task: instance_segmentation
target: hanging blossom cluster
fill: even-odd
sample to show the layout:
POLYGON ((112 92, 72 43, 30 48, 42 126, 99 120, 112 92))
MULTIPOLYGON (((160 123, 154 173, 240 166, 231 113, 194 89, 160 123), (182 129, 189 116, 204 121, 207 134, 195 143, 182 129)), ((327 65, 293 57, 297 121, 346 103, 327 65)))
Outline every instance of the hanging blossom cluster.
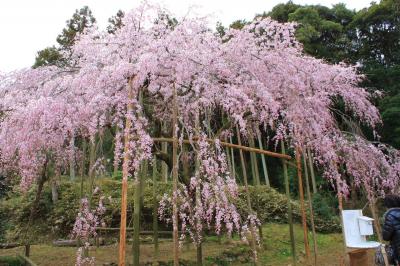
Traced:
MULTIPOLYGON (((105 213, 106 209, 104 205, 105 196, 100 196, 97 207, 93 209, 90 208, 89 201, 87 198, 82 198, 81 203, 80 210, 77 216, 73 227, 72 234, 72 238, 77 240, 84 244, 83 246, 78 248, 77 254, 76 266, 87 265, 95 265, 95 258, 87 256, 89 250, 90 244, 90 239, 97 236, 96 228, 100 226, 105 226, 102 217, 105 213)), ((93 192, 93 196, 99 193, 99 189, 97 186, 93 192)))
POLYGON ((357 136, 351 141, 347 140, 342 143, 340 150, 341 159, 340 163, 344 166, 345 172, 351 176, 356 186, 364 188, 369 199, 374 199, 378 197, 382 197, 388 193, 396 193, 398 189, 398 185, 400 180, 400 171, 399 167, 400 155, 399 151, 382 144, 377 144, 375 145, 357 136))
POLYGON ((197 155, 195 159, 197 169, 192 177, 188 186, 182 185, 175 195, 170 196, 164 195, 159 208, 159 214, 161 219, 169 221, 167 210, 172 208, 172 203, 175 199, 178 203, 182 234, 181 241, 185 238, 186 232, 190 235, 194 243, 201 244, 204 231, 205 228, 212 229, 219 235, 222 230, 226 230, 226 234, 231 235, 233 231, 241 232, 241 218, 233 202, 238 196, 238 188, 235 179, 231 177, 227 167, 226 159, 218 141, 211 145, 206 139, 204 134, 198 142, 197 155))
POLYGON ((142 107, 136 103, 136 110, 126 114, 126 119, 128 119, 132 122, 132 126, 129 130, 125 128, 119 128, 119 131, 123 131, 124 135, 118 132, 115 137, 114 160, 114 164, 119 164, 121 160, 124 156, 123 147, 123 136, 129 135, 128 152, 129 156, 124 158, 128 160, 126 163, 130 168, 129 175, 133 174, 132 178, 136 178, 139 172, 140 164, 143 160, 150 160, 152 155, 152 149, 153 141, 149 134, 146 130, 148 124, 148 120, 142 115, 142 107))

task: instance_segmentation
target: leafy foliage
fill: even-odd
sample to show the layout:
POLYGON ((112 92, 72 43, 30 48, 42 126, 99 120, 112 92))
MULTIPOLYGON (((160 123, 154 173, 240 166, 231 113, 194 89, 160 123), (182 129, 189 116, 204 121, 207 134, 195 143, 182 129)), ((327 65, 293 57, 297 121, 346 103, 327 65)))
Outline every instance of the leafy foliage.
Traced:
MULTIPOLYGON (((49 186, 45 188, 38 212, 38 218, 34 223, 32 234, 35 234, 38 242, 54 238, 70 238, 70 233, 76 218, 76 211, 80 204, 79 196, 80 194, 79 183, 64 181, 60 184, 60 197, 56 204, 53 204, 51 200, 51 190, 49 186)), ((256 211, 260 220, 264 223, 270 222, 279 223, 287 223, 287 202, 286 197, 273 189, 269 189, 264 186, 256 187, 250 186, 251 199, 254 204, 254 211, 256 211)), ((31 199, 34 195, 34 190, 32 190, 26 195, 20 194, 6 199, 0 202, 0 213, 3 217, 5 228, 3 237, 9 240, 18 240, 18 234, 26 225, 32 200, 31 199)), ((106 198, 110 196, 112 200, 111 204, 107 205, 106 212, 104 216, 104 220, 108 227, 119 227, 120 221, 120 182, 107 179, 102 179, 98 184, 106 198)), ((328 205, 321 203, 323 207, 316 207, 316 227, 319 232, 336 232, 340 231, 340 224, 337 216, 329 210, 330 215, 326 217, 326 211, 318 211, 322 208, 329 209, 328 205)), ((143 230, 151 230, 153 206, 153 190, 151 181, 148 181, 143 192, 143 206, 141 216, 142 226, 143 230)), ((239 188, 239 198, 234 202, 237 207, 239 212, 244 219, 249 215, 246 200, 245 189, 239 188)), ((167 194, 171 195, 173 186, 169 183, 158 183, 157 188, 158 201, 162 199, 162 195, 167 194)), ((300 204, 293 200, 292 205, 295 221, 301 223, 301 217, 300 204)), ((133 206, 134 187, 130 185, 129 188, 128 201, 130 206, 133 206)), ((159 230, 170 230, 172 225, 161 222, 159 230)), ((131 208, 129 208, 128 217, 129 222, 132 218, 131 208)), ((99 200, 99 196, 95 196, 92 201, 96 202, 99 200)), ((167 211, 172 212, 171 208, 167 211)))

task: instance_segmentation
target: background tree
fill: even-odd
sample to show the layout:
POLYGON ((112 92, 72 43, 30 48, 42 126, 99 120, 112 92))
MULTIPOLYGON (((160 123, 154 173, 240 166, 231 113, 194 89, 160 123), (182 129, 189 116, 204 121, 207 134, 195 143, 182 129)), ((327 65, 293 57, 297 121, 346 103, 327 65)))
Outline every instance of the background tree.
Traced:
POLYGON ((400 122, 398 118, 400 114, 400 17, 400 2, 393 0, 383 0, 379 3, 373 3, 369 7, 356 12, 347 8, 344 4, 337 4, 330 8, 318 5, 311 5, 303 6, 297 5, 290 1, 284 4, 280 4, 274 7, 271 12, 264 12, 261 16, 269 16, 280 22, 294 21, 299 23, 296 35, 298 39, 304 46, 304 51, 309 54, 335 63, 342 61, 359 65, 358 70, 367 76, 367 80, 363 82, 363 87, 384 92, 384 96, 378 103, 383 119, 383 127, 380 132, 383 141, 397 148, 400 148, 400 122))
POLYGON ((41 66, 51 65, 55 65, 59 66, 68 65, 71 63, 69 59, 71 51, 71 48, 75 41, 77 34, 82 33, 86 28, 90 28, 95 24, 96 20, 88 6, 85 6, 80 9, 75 11, 71 19, 66 22, 66 26, 58 36, 56 40, 58 45, 56 46, 48 47, 38 52, 33 67, 35 68, 41 66))
POLYGON ((122 20, 125 15, 125 14, 122 10, 118 10, 118 11, 115 16, 112 16, 112 17, 108 19, 109 24, 107 27, 107 32, 110 33, 114 33, 123 26, 123 24, 122 20))
POLYGON ((380 90, 384 92, 384 97, 379 104, 384 124, 383 125, 382 135, 383 141, 388 143, 398 148, 400 147, 400 86, 400 2, 393 0, 382 0, 379 4, 374 3, 368 8, 362 10, 356 14, 352 22, 349 26, 349 31, 353 32, 352 42, 354 45, 351 50, 352 52, 349 56, 355 61, 360 62, 360 69, 368 78, 364 86, 380 90))

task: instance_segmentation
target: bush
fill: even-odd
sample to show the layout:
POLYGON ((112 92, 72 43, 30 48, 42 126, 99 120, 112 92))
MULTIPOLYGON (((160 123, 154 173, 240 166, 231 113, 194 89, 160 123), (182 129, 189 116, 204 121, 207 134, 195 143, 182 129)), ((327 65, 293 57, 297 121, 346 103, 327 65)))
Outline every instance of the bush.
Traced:
MULTIPOLYGON (((35 222, 30 229, 30 233, 34 233, 38 235, 37 241, 58 238, 68 238, 72 228, 79 208, 80 182, 62 181, 59 188, 59 200, 53 205, 51 198, 51 188, 46 184, 40 202, 35 222)), ((14 241, 21 237, 21 233, 26 225, 35 193, 34 187, 25 194, 14 192, 11 196, 0 201, 0 213, 6 222, 3 226, 6 233, 4 238, 14 241)), ((273 189, 262 186, 257 187, 249 186, 253 211, 257 212, 258 216, 262 223, 270 222, 281 223, 287 223, 287 197, 273 189)), ((121 182, 107 178, 95 180, 105 197, 111 196, 112 202, 107 204, 104 219, 108 227, 120 227, 120 214, 121 182)), ((340 232, 339 218, 333 215, 320 196, 314 195, 316 229, 320 232, 340 232)), ((143 230, 151 230, 153 207, 153 184, 149 179, 144 185, 141 218, 143 230)), ((239 212, 244 219, 248 214, 245 190, 240 188, 238 201, 236 203, 239 212)), ((132 217, 134 186, 129 181, 128 190, 128 224, 132 224, 132 217)), ((172 183, 158 183, 156 195, 158 202, 164 194, 170 194, 172 190, 172 183)), ((301 222, 300 207, 297 201, 291 200, 293 215, 295 222, 301 222)), ((171 230, 171 225, 160 223, 159 230, 171 230)), ((97 203, 99 195, 92 198, 93 204, 97 203)))
POLYGON ((7 256, 1 256, 0 259, 0 265, 9 266, 21 266, 25 264, 19 259, 15 257, 7 256))

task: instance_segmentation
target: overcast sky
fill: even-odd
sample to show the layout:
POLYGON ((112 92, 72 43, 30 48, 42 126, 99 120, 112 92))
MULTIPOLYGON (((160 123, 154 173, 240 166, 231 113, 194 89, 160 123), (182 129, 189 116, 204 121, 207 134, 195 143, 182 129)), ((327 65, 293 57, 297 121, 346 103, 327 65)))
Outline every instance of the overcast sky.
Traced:
MULTIPOLYGON (((85 5, 89 5, 101 28, 106 28, 108 18, 115 14, 120 9, 127 11, 139 4, 141 0, 18 0, 0 0, 0 71, 9 71, 20 68, 32 66, 37 51, 46 47, 56 44, 55 39, 65 25, 66 20, 70 18, 75 10, 85 5)), ((195 6, 198 14, 212 15, 213 22, 220 21, 226 26, 236 19, 252 19, 256 13, 260 13, 271 10, 276 4, 286 2, 288 0, 164 0, 159 2, 179 17, 187 13, 190 7, 195 6)), ((340 2, 345 3, 349 8, 358 10, 368 6, 371 0, 293 0, 299 4, 321 4, 329 7, 340 2)))

